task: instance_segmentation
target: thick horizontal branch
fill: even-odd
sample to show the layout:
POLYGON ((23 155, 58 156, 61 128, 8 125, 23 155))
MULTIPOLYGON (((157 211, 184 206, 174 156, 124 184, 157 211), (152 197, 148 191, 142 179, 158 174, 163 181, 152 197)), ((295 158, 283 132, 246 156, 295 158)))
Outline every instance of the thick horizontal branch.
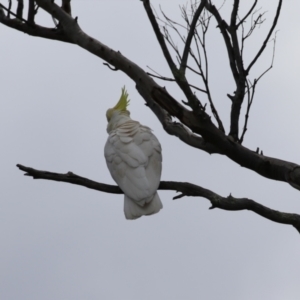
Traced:
MULTIPOLYGON (((210 210, 216 208, 231 211, 249 210, 269 220, 283 224, 292 225, 300 234, 300 215, 296 214, 286 213, 274 210, 258 203, 253 200, 245 198, 235 198, 231 196, 223 197, 209 190, 193 184, 185 182, 161 181, 159 186, 159 190, 171 190, 182 193, 179 195, 174 197, 173 199, 177 199, 186 196, 201 197, 205 198, 211 202, 210 210)), ((30 176, 34 179, 43 179, 63 182, 70 183, 86 187, 95 190, 108 193, 119 194, 123 194, 122 190, 117 186, 100 183, 77 175, 71 172, 64 174, 38 170, 18 164, 17 166, 20 170, 24 171, 26 176, 30 176)))

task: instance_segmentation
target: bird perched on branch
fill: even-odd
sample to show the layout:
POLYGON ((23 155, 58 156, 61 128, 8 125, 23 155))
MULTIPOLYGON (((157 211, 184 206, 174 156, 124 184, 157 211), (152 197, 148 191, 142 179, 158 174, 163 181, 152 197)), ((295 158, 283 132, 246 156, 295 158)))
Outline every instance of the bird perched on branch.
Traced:
POLYGON ((157 213, 163 207, 157 191, 160 181, 162 166, 162 162, 161 145, 149 127, 141 125, 139 122, 135 121, 130 118, 130 112, 126 109, 129 104, 128 94, 124 86, 120 99, 114 107, 107 110, 106 116, 108 121, 107 130, 109 136, 105 146, 104 152, 107 165, 112 177, 124 193, 124 211, 126 219, 136 219, 144 215, 151 215, 157 213))

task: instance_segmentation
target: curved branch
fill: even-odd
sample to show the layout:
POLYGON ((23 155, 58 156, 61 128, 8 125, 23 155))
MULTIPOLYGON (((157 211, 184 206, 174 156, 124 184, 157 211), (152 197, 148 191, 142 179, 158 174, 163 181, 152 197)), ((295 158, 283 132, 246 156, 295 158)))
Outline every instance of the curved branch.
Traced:
MULTIPOLYGON (((173 199, 181 198, 184 196, 203 197, 210 201, 212 206, 209 208, 212 209, 216 208, 231 211, 249 210, 269 220, 283 224, 292 225, 300 234, 300 215, 296 214, 286 213, 274 210, 258 203, 253 200, 245 198, 235 198, 231 196, 223 197, 217 194, 212 191, 191 183, 183 182, 161 181, 158 190, 171 190, 182 193, 179 195, 174 197, 173 199)), ((21 170, 25 172, 24 176, 30 176, 34 179, 42 179, 65 182, 82 186, 95 190, 108 193, 119 194, 123 194, 122 190, 117 186, 100 183, 77 175, 71 172, 64 174, 38 170, 18 164, 17 167, 21 170)))

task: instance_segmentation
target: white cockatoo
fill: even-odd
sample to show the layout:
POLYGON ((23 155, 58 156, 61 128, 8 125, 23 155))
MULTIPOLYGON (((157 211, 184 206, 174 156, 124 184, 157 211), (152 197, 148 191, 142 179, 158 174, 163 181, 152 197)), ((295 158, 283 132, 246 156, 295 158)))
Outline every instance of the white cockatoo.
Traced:
POLYGON ((157 191, 160 182, 162 166, 162 162, 161 145, 149 127, 141 125, 139 122, 135 121, 130 118, 130 112, 126 109, 129 103, 128 94, 124 86, 119 102, 112 108, 107 110, 106 116, 108 121, 107 130, 109 136, 105 146, 104 152, 107 165, 112 177, 124 193, 124 211, 126 219, 136 219, 144 215, 150 215, 159 212, 163 206, 157 191))

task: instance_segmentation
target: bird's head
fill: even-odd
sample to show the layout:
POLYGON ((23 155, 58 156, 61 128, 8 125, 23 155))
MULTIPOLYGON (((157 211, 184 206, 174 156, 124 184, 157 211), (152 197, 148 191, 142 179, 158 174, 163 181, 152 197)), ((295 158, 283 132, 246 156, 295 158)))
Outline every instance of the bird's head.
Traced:
POLYGON ((118 115, 123 114, 129 116, 129 111, 127 110, 127 106, 128 106, 130 101, 128 97, 129 96, 127 90, 126 92, 125 85, 122 89, 121 96, 117 104, 112 108, 108 109, 106 113, 107 121, 110 122, 114 115, 118 115))

